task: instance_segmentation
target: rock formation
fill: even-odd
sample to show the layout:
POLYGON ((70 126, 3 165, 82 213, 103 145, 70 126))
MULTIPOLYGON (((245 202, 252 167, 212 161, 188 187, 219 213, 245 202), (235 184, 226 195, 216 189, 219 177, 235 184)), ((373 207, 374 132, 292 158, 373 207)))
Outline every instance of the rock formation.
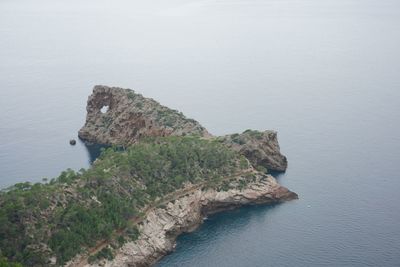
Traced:
POLYGON ((253 166, 257 167, 261 166, 269 170, 280 171, 285 171, 287 167, 287 158, 280 153, 280 148, 277 137, 277 132, 273 131, 265 131, 263 132, 251 130, 247 130, 241 134, 235 134, 219 137, 220 140, 236 151, 237 151, 243 155, 251 162, 253 166))
POLYGON ((188 134, 202 136, 206 137, 210 136, 206 129, 200 125, 197 121, 187 118, 181 113, 161 105, 153 99, 143 97, 132 90, 98 85, 94 87, 93 93, 89 98, 87 104, 87 113, 86 122, 79 132, 79 137, 91 143, 128 145, 136 142, 143 137, 176 135, 181 136, 188 134))
MULTIPOLYGON (((144 137, 165 136, 174 135, 178 136, 191 135, 195 135, 207 138, 213 138, 209 132, 195 120, 187 118, 180 112, 161 105, 153 99, 143 97, 132 90, 98 85, 94 87, 93 93, 89 98, 87 104, 87 116, 85 124, 79 132, 79 137, 84 140, 93 143, 112 145, 127 145, 135 143, 144 137)), ((259 131, 248 130, 240 134, 233 134, 217 138, 225 143, 230 147, 247 157, 254 166, 261 166, 269 170, 276 171, 285 171, 287 167, 287 158, 281 154, 276 132, 272 131, 259 132, 259 131)))

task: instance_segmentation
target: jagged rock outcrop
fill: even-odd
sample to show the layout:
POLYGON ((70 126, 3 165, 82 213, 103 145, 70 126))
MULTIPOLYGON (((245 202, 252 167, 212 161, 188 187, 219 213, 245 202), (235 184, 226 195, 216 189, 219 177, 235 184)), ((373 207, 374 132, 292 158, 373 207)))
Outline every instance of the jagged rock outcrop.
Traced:
POLYGON ((269 170, 278 171, 285 171, 287 167, 287 158, 281 154, 276 131, 265 131, 263 132, 251 130, 247 130, 241 134, 236 134, 228 135, 218 138, 231 148, 245 156, 251 163, 254 167, 261 166, 269 170))
POLYGON ((128 267, 150 266, 165 255, 174 250, 176 237, 183 232, 188 232, 192 231, 203 222, 203 217, 209 214, 249 204, 276 203, 297 198, 297 194, 290 191, 284 187, 280 186, 272 176, 259 174, 257 181, 250 183, 243 190, 235 189, 219 192, 213 189, 203 190, 199 189, 174 200, 168 203, 165 207, 152 210, 147 214, 146 219, 140 224, 139 229, 141 234, 138 240, 126 243, 119 249, 116 252, 115 258, 111 261, 104 260, 100 262, 92 264, 85 264, 86 267, 102 266, 111 267, 128 267))
POLYGON ((93 93, 89 98, 87 104, 87 115, 85 124, 80 130, 78 134, 80 138, 92 143, 107 144, 131 144, 136 142, 143 137, 176 135, 181 136, 189 134, 207 137, 211 136, 204 127, 194 120, 186 117, 180 112, 173 110, 161 105, 156 101, 136 93, 132 90, 98 85, 94 87, 93 93))

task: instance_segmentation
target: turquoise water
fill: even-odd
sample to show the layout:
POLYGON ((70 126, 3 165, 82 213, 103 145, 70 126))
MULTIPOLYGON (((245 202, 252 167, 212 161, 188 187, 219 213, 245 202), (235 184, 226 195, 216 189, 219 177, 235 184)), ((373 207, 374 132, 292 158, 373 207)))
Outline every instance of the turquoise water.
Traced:
POLYGON ((86 99, 95 83, 133 88, 198 120, 213 133, 218 135, 242 131, 248 128, 278 130, 282 151, 289 159, 289 170, 278 178, 281 183, 299 194, 301 199, 271 207, 251 207, 211 216, 199 230, 179 238, 176 252, 163 259, 158 266, 400 266, 400 208, 398 204, 400 184, 400 5, 399 1, 355 0, 217 1, 124 1, 2 0, 0 4, 0 177, 0 188, 22 181, 41 181, 42 177, 53 177, 63 169, 87 167, 96 156, 97 148, 88 148, 80 142, 73 147, 67 143, 84 123, 86 99))

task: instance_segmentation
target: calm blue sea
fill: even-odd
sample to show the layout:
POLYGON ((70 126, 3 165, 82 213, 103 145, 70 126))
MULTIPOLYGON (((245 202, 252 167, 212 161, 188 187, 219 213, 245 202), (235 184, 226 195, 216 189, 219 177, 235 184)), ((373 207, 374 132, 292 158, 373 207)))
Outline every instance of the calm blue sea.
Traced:
POLYGON ((0 188, 22 181, 40 182, 43 177, 55 177, 62 169, 88 167, 98 150, 80 143, 73 147, 68 144, 85 121, 86 99, 95 83, 132 88, 198 120, 216 135, 240 132, 248 128, 278 130, 282 152, 289 158, 289 170, 278 178, 281 183, 299 194, 299 200, 275 206, 249 207, 212 216, 196 232, 180 236, 176 252, 163 259, 157 266, 208 266, 229 267, 252 266, 400 266, 400 2, 396 0, 150 0, 0 0, 0 188))

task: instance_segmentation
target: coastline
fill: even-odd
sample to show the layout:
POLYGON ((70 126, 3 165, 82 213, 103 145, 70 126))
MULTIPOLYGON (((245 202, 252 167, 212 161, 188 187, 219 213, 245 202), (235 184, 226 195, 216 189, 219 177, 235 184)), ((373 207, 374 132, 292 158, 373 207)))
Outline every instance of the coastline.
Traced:
POLYGON ((89 169, 76 172, 69 168, 45 184, 18 183, 8 191, 0 195, 0 202, 5 211, 0 215, 0 219, 5 222, 5 228, 13 230, 3 233, 5 241, 1 243, 1 249, 10 260, 29 266, 65 266, 69 267, 110 266, 150 266, 175 249, 176 238, 182 233, 195 230, 207 215, 245 205, 267 203, 276 203, 297 198, 296 194, 281 186, 267 171, 284 171, 287 167, 287 158, 281 154, 276 132, 251 130, 213 138, 197 121, 188 118, 176 110, 170 109, 129 89, 100 86, 96 86, 89 98, 87 120, 79 135, 100 144, 115 146, 104 151, 89 169), (12 251, 22 251, 18 255, 12 251), (19 214, 16 222, 15 213, 19 214))
POLYGON ((100 267, 135 266, 139 267, 152 266, 157 263, 160 259, 174 251, 177 237, 183 233, 191 232, 197 229, 203 222, 206 216, 212 214, 237 208, 245 205, 274 204, 298 198, 297 194, 278 184, 274 177, 270 175, 258 175, 257 181, 249 183, 243 190, 233 189, 218 192, 214 189, 196 189, 168 202, 165 206, 156 208, 150 210, 142 221, 138 225, 140 235, 138 240, 125 243, 122 247, 117 250, 113 260, 103 260, 90 264, 86 260, 84 255, 79 256, 67 264, 68 267, 76 266, 93 267, 100 267))

